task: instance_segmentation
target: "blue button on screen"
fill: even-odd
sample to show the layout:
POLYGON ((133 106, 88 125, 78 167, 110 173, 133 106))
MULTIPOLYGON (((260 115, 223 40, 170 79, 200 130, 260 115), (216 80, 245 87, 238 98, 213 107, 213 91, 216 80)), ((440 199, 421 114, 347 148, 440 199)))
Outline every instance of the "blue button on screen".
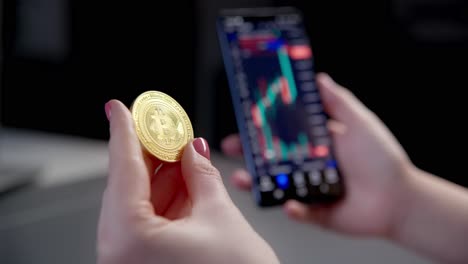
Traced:
POLYGON ((276 181, 278 185, 280 188, 284 189, 288 188, 289 184, 289 180, 287 175, 285 174, 280 174, 276 176, 276 181))
POLYGON ((326 165, 327 165, 328 168, 337 168, 337 162, 334 160, 328 160, 326 165))

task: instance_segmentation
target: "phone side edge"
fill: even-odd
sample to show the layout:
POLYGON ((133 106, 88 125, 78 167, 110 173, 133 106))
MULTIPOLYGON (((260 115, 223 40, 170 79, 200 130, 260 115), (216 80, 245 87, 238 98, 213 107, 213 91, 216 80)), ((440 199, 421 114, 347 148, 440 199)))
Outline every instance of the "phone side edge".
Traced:
POLYGON ((302 13, 297 7, 285 5, 286 6, 265 6, 249 7, 229 8, 221 9, 219 13, 220 17, 227 16, 247 16, 258 17, 275 15, 287 13, 297 13, 302 15, 302 13))
POLYGON ((241 140, 244 156, 245 165, 252 178, 252 185, 251 192, 257 205, 259 206, 263 206, 260 192, 256 183, 256 179, 257 177, 253 157, 253 153, 250 144, 248 144, 249 138, 247 126, 244 115, 241 114, 243 110, 240 104, 240 96, 234 75, 235 75, 235 71, 233 68, 233 63, 228 48, 229 44, 226 37, 222 24, 223 16, 218 16, 216 20, 216 29, 220 48, 223 59, 223 65, 224 65, 231 97, 231 102, 234 108, 235 115, 239 133, 241 140))

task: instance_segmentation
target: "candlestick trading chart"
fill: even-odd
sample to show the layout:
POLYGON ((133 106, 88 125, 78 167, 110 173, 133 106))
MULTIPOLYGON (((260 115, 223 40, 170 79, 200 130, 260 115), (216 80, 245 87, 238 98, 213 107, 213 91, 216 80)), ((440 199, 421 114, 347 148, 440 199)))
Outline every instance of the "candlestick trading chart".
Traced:
MULTIPOLYGON (((307 110, 303 101, 298 100, 298 95, 303 95, 305 91, 298 91, 297 84, 292 63, 304 64, 312 58, 312 52, 309 46, 304 44, 287 44, 280 31, 269 30, 257 32, 252 32, 238 36, 238 40, 244 71, 249 73, 246 79, 251 101, 250 113, 256 130, 256 137, 262 157, 268 162, 280 163, 300 159, 309 159, 315 157, 322 157, 328 155, 327 146, 313 144, 311 139, 313 130, 309 131, 306 112, 312 109, 307 110)), ((302 72, 302 77, 311 86, 313 78, 312 67, 302 72)), ((316 93, 310 93, 315 104, 316 112, 320 112, 319 99, 316 93)))

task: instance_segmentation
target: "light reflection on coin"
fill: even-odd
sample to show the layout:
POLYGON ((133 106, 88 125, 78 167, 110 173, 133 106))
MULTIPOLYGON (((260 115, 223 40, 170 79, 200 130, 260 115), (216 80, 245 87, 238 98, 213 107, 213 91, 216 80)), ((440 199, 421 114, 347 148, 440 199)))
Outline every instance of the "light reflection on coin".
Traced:
POLYGON ((194 137, 193 129, 189 118, 185 111, 179 103, 167 94, 157 91, 147 91, 138 96, 133 103, 131 108, 133 120, 134 120, 137 134, 142 145, 147 151, 162 161, 169 162, 175 162, 180 160, 184 148, 187 143, 191 141, 194 137))

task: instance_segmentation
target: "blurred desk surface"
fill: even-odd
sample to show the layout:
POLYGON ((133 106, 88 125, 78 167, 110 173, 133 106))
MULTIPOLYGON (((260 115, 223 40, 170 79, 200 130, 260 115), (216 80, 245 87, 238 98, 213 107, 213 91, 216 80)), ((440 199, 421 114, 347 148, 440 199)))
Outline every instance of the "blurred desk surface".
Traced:
MULTIPOLYGON (((95 263, 95 235, 100 206, 101 193, 103 189, 107 172, 107 142, 89 139, 10 129, 1 132, 0 143, 0 158, 2 162, 38 165, 40 169, 35 186, 13 192, 0 198, 0 263, 12 264, 33 263, 95 263)), ((215 152, 211 154, 213 162, 223 174, 227 188, 233 199, 253 226, 273 247, 283 263, 430 263, 425 260, 392 244, 377 240, 362 240, 346 237, 312 226, 291 222, 282 212, 281 208, 261 209, 255 206, 250 195, 232 188, 227 178, 236 167, 242 166, 242 161, 228 159, 215 152)))
POLYGON ((85 138, 74 137, 63 135, 32 131, 13 129, 2 129, 0 135, 0 163, 16 166, 26 166, 37 167, 39 170, 37 175, 36 184, 41 187, 48 187, 60 184, 72 183, 72 182, 99 176, 105 175, 107 170, 107 142, 85 138))

